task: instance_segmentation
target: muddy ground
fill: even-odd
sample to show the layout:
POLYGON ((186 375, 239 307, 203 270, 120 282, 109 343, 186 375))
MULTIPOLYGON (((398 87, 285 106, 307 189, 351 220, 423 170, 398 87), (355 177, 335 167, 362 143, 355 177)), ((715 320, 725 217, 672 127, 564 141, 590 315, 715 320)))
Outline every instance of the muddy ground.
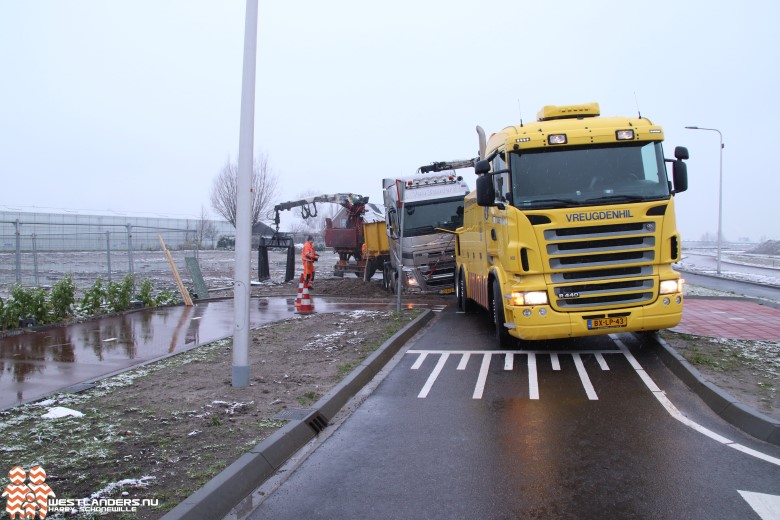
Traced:
POLYGON ((743 403, 769 417, 780 420, 780 342, 772 341, 753 341, 703 337, 663 330, 661 337, 692 364, 707 379, 743 403))
MULTIPOLYGON (((389 336, 413 318, 414 312, 355 311, 346 313, 301 315, 251 331, 250 387, 235 390, 231 384, 231 341, 217 342, 101 381, 96 387, 83 393, 55 395, 50 400, 0 412, 0 434, 3 438, 0 468, 43 466, 48 474, 47 481, 59 498, 131 498, 159 500, 159 504, 125 515, 129 518, 158 518, 283 424, 279 412, 312 405, 389 336), (56 405, 85 415, 48 420, 40 417, 56 405)), ((726 341, 665 332, 663 337, 707 376, 742 402, 778 419, 779 343, 726 341)), ((366 283, 356 277, 336 278, 321 259, 313 296, 376 298, 391 302, 395 297, 385 292, 379 278, 366 283)), ((275 279, 252 287, 253 296, 296 295, 298 282, 281 283, 277 262, 275 279)), ((230 278, 230 262, 222 261, 222 271, 208 268, 209 288, 224 286, 230 278)), ((454 304, 454 297, 433 297, 433 301, 454 304)), ((230 287, 214 292, 212 296, 230 296, 230 287)), ((151 275, 163 282, 168 275, 163 270, 151 275)))
MULTIPOLYGON (((60 499, 98 498, 157 499, 160 504, 123 515, 128 518, 157 518, 195 491, 240 456, 286 423, 277 415, 289 409, 310 407, 390 336, 420 313, 414 309, 397 313, 386 311, 357 311, 296 316, 252 331, 249 356, 250 384, 245 388, 232 388, 232 352, 230 339, 217 342, 103 380, 93 389, 76 394, 58 394, 44 401, 0 412, 0 431, 3 441, 0 468, 43 466, 47 473, 47 482, 60 499), (58 406, 84 415, 43 420, 42 415, 58 406)), ((364 283, 353 280, 337 284, 355 285, 364 283)), ((86 512, 77 516, 90 517, 86 512)))

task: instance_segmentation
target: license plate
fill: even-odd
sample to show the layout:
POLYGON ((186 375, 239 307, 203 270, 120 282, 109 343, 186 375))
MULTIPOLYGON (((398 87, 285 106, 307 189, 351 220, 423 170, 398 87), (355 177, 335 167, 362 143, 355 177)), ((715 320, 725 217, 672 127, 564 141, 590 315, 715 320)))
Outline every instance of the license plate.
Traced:
POLYGON ((454 294, 455 291, 454 286, 453 288, 449 288, 443 289, 440 291, 440 294, 454 294))
POLYGON ((587 320, 587 328, 590 330, 596 329, 611 328, 615 328, 626 327, 628 323, 627 317, 613 317, 615 318, 595 319, 591 319, 587 320))

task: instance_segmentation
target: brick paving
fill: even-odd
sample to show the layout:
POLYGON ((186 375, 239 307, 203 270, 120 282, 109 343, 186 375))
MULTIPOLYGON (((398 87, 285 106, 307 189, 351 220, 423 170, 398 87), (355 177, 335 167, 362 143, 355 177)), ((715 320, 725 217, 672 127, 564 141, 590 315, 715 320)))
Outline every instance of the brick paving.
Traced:
POLYGON ((726 338, 731 339, 780 341, 780 309, 746 300, 732 299, 702 298, 686 298, 683 308, 683 316, 680 324, 671 330, 677 332, 693 334, 702 336, 726 338))

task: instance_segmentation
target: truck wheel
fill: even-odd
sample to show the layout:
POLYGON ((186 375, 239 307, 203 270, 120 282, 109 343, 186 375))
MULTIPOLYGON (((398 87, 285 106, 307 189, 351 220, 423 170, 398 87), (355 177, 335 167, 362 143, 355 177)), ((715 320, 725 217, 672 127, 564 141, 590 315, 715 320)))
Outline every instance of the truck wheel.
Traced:
POLYGON ((370 281, 377 269, 376 263, 371 259, 366 260, 366 265, 364 273, 364 281, 370 281))
POLYGON ((460 271, 458 277, 455 289, 456 289, 457 310, 466 313, 474 311, 474 302, 468 298, 465 280, 462 271, 460 271))
POLYGON ((503 298, 498 280, 494 278, 492 286, 492 291, 493 299, 491 308, 495 331, 496 342, 499 347, 511 347, 512 339, 504 325, 505 321, 503 298))

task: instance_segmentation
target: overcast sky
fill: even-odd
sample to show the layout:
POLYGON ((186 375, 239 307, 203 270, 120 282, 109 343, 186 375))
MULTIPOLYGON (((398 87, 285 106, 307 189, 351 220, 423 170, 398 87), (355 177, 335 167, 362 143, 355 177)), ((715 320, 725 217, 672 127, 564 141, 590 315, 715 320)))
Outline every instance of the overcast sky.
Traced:
MULTIPOLYGON (((689 147, 689 191, 677 196, 678 220, 684 239, 694 240, 717 230, 719 143, 716 132, 684 130, 690 125, 720 129, 723 134, 723 226, 725 238, 780 239, 780 227, 776 220, 780 185, 773 133, 780 118, 780 30, 780 3, 772 0, 746 2, 663 0, 650 3, 601 1, 433 0, 370 2, 363 0, 260 2, 255 129, 256 152, 266 153, 280 182, 279 203, 309 193, 354 192, 381 203, 381 178, 413 173, 421 164, 476 156, 478 123, 491 133, 520 120, 532 121, 542 105, 599 102, 604 116, 640 114, 665 128, 667 158, 677 144, 689 147)), ((210 211, 209 195, 212 181, 227 160, 237 161, 245 4, 244 0, 0 0, 0 210, 67 211, 198 218, 202 205, 210 211)), ((474 188, 473 169, 464 176, 474 188)))

